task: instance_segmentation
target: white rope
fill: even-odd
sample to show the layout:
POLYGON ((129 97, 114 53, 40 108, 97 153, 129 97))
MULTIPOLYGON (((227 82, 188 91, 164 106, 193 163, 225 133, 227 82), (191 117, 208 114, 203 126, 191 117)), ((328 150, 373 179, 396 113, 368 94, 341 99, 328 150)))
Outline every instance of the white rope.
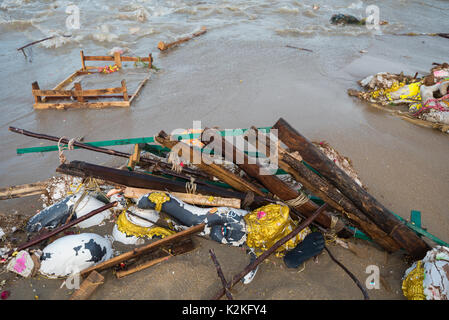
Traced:
POLYGON ((197 185, 194 183, 195 179, 196 178, 190 177, 190 182, 187 182, 186 185, 186 193, 190 194, 194 194, 196 193, 196 189, 197 185))
POLYGON ((67 160, 67 159, 63 153, 64 150, 74 150, 74 143, 76 140, 77 139, 73 138, 68 141, 67 147, 66 147, 63 145, 61 145, 61 141, 64 139, 67 139, 64 136, 60 138, 58 142, 58 154, 60 162, 60 164, 64 164, 67 160))
POLYGON ((309 201, 309 199, 307 195, 303 192, 300 192, 298 196, 299 197, 297 197, 293 199, 284 201, 284 203, 291 207, 299 207, 303 205, 309 201))
POLYGON ((167 161, 172 164, 172 170, 178 173, 179 173, 182 171, 181 160, 177 154, 176 152, 170 151, 168 155, 168 157, 167 161))

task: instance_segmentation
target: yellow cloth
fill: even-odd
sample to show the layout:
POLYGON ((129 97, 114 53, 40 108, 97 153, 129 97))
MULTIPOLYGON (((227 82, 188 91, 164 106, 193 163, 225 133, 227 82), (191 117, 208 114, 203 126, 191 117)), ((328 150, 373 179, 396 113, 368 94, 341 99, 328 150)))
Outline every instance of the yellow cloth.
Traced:
POLYGON ((128 220, 124 210, 119 216, 117 220, 117 224, 118 230, 124 233, 129 236, 143 237, 147 237, 151 239, 152 237, 156 236, 160 236, 163 238, 175 234, 175 232, 171 230, 165 228, 154 226, 149 227, 145 227, 134 224, 128 220))
POLYGON ((416 266, 407 276, 404 280, 402 284, 402 288, 404 296, 409 300, 426 300, 426 296, 424 294, 423 279, 424 281, 424 269, 422 265, 422 261, 418 261, 416 266))
MULTIPOLYGON (((289 206, 274 204, 269 204, 253 211, 244 217, 247 227, 247 245, 255 249, 256 255, 260 255, 274 245, 279 240, 287 235, 296 228, 297 224, 289 215, 289 206)), ((283 251, 292 249, 308 235, 312 231, 307 227, 300 232, 300 233, 276 250, 276 256, 283 256, 283 251)))

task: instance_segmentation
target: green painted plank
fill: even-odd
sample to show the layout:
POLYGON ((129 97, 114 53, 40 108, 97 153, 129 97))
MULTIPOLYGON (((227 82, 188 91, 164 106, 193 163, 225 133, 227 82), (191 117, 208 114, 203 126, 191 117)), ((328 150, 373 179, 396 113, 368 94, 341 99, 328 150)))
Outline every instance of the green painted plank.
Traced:
POLYGON ((411 216, 410 220, 412 224, 420 228, 422 228, 421 217, 421 213, 420 211, 412 210, 411 212, 411 216))
MULTIPOLYGON (((154 137, 144 137, 142 138, 119 139, 113 140, 109 140, 90 142, 84 142, 85 144, 97 147, 109 146, 118 145, 124 145, 142 143, 150 143, 155 142, 154 137)), ((58 151, 57 144, 52 146, 35 147, 27 148, 23 148, 17 149, 17 154, 23 154, 30 153, 43 152, 58 151)), ((250 129, 231 129, 229 130, 225 130, 219 131, 222 136, 236 136, 240 135, 250 129)), ((194 133, 190 134, 186 134, 174 135, 178 140, 182 140, 199 138, 200 134, 198 133, 194 133)), ((262 127, 257 129, 268 133, 271 128, 272 127, 262 127)), ((74 149, 78 149, 78 147, 74 147, 74 149)))

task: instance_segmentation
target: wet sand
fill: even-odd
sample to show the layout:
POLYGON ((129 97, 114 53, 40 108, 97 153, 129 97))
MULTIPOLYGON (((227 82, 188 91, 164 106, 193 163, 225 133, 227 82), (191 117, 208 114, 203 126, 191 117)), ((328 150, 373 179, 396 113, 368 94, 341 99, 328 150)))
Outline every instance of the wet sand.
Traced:
MULTIPOLYGON (((162 70, 154 74, 131 109, 47 111, 33 111, 32 121, 16 119, 1 126, 3 131, 12 125, 33 131, 71 137, 83 135, 86 141, 155 135, 162 129, 168 132, 177 128, 190 128, 194 120, 200 120, 203 127, 242 128, 273 125, 281 116, 311 140, 326 140, 342 154, 350 158, 361 179, 372 195, 397 214, 408 220, 411 210, 420 210, 426 230, 449 243, 449 168, 447 160, 449 155, 449 136, 434 130, 420 127, 375 109, 348 96, 345 90, 357 87, 356 80, 380 71, 409 73, 428 72, 432 62, 446 62, 449 40, 441 38, 379 36, 352 41, 353 46, 345 46, 344 37, 324 37, 320 43, 315 39, 286 38, 261 41, 242 41, 231 30, 226 36, 212 33, 157 57, 154 64, 162 70), (286 44, 311 48, 313 53, 284 48, 286 44), (368 50, 365 54, 358 53, 362 49, 368 50)), ((242 249, 228 247, 203 239, 197 239, 198 249, 120 280, 107 271, 105 284, 97 290, 91 299, 210 299, 221 287, 207 250, 214 248, 227 278, 240 271, 249 261, 242 249)), ((362 299, 361 293, 350 278, 323 252, 316 261, 308 261, 303 271, 287 269, 281 260, 273 257, 261 266, 253 282, 247 286, 237 285, 233 292, 236 299, 362 299)), ((400 254, 387 255, 369 243, 355 238, 352 242, 359 255, 332 243, 328 248, 364 283, 368 274, 364 272, 369 264, 379 265, 384 282, 378 290, 369 290, 372 299, 403 299, 400 279, 408 266, 400 254)), ((14 157, 15 147, 37 146, 41 142, 11 133, 1 143, 1 185, 28 183, 50 177, 58 164, 57 153, 35 154, 14 157)), ((58 289, 62 282, 39 279, 8 281, 4 288, 12 291, 11 299, 34 299, 34 288, 41 299, 67 299, 70 293, 68 289, 58 289)), ((68 159, 110 164, 114 161, 110 157, 82 151, 74 151, 67 154, 68 159)), ((0 202, 0 211, 10 213, 29 205, 28 199, 0 202)), ((55 79, 69 74, 70 66, 64 66, 55 79)), ((28 84, 38 76, 32 74, 25 77, 28 84)), ((76 60, 71 64, 78 65, 78 56, 73 54, 76 60)))

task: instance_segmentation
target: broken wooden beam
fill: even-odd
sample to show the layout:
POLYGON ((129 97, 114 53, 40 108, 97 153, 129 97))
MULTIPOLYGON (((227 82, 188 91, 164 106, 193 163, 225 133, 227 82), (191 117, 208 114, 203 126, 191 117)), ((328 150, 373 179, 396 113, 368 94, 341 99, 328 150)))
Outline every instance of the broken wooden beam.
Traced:
POLYGON ((173 140, 162 130, 155 138, 160 143, 173 151, 176 155, 193 164, 205 172, 212 176, 214 176, 226 183, 235 189, 244 192, 252 192, 257 195, 262 196, 265 194, 256 186, 226 169, 222 166, 214 163, 214 160, 208 155, 181 141, 173 140))
MULTIPOLYGON (((278 145, 279 153, 278 165, 300 183, 307 189, 344 215, 360 230, 369 236, 384 249, 389 252, 393 252, 400 249, 397 243, 391 238, 381 229, 364 215, 357 207, 330 183, 308 168, 302 161, 302 157, 298 153, 293 154, 289 153, 278 145)), ((252 127, 253 131, 257 133, 257 145, 268 155, 270 150, 269 146, 275 142, 271 141, 270 137, 252 127)))
MULTIPOLYGON (((195 205, 208 206, 218 207, 222 206, 224 207, 241 208, 241 200, 237 198, 226 198, 214 196, 195 194, 184 193, 178 192, 170 192, 171 196, 172 195, 183 202, 195 205)), ((132 198, 137 199, 146 194, 153 192, 163 192, 163 190, 148 189, 134 188, 130 187, 126 187, 123 195, 127 198, 132 198)))
POLYGON ((170 43, 166 43, 162 41, 161 40, 158 44, 158 48, 160 51, 164 51, 170 48, 190 40, 203 34, 207 32, 207 31, 206 27, 203 26, 200 31, 198 31, 194 33, 190 36, 184 37, 180 39, 170 43))
POLYGON ((172 256, 168 255, 163 257, 154 259, 138 265, 134 267, 127 270, 119 271, 116 272, 116 276, 118 279, 122 278, 126 276, 137 272, 148 268, 161 262, 168 260, 168 259, 172 256))
POLYGON ((76 290, 69 299, 70 300, 87 300, 94 292, 100 285, 104 283, 104 277, 100 274, 94 270, 88 276, 81 284, 79 289, 76 290))
POLYGON ((134 249, 112 258, 106 261, 83 270, 79 273, 82 277, 94 270, 99 271, 104 270, 120 263, 139 256, 151 250, 154 250, 171 243, 192 235, 199 233, 203 231, 206 223, 203 223, 184 230, 162 239, 140 247, 134 249))
MULTIPOLYGON (((267 250, 262 253, 259 257, 252 262, 241 272, 233 277, 229 284, 229 289, 233 287, 237 283, 250 272, 254 269, 274 252, 308 226, 326 209, 327 205, 328 204, 324 204, 313 214, 305 220, 302 223, 286 236, 279 240, 271 247, 267 250)), ((220 299, 225 293, 225 289, 224 288, 215 295, 213 299, 216 300, 220 299)))
MULTIPOLYGON (((212 143, 216 146, 213 151, 217 151, 221 150, 223 158, 228 161, 234 162, 248 175, 256 179, 266 188, 272 193, 306 216, 310 216, 319 208, 316 204, 273 174, 269 174, 268 172, 262 172, 263 169, 256 159, 252 159, 253 161, 242 151, 219 135, 217 130, 209 129, 208 135, 214 138, 212 143), (297 200, 301 198, 301 201, 297 200)), ((332 222, 332 216, 329 212, 325 212, 317 218, 316 222, 327 229, 333 228, 336 233, 344 229, 344 223, 340 220, 332 222)), ((206 141, 201 142, 206 143, 206 141)))
POLYGON ((334 186, 357 206, 367 217, 392 238, 415 259, 422 259, 430 248, 429 245, 398 219, 376 199, 360 186, 332 161, 305 137, 303 136, 287 123, 284 119, 280 118, 272 129, 277 129, 279 139, 288 146, 291 151, 298 151, 307 163, 320 173, 323 177, 333 184, 334 186))

